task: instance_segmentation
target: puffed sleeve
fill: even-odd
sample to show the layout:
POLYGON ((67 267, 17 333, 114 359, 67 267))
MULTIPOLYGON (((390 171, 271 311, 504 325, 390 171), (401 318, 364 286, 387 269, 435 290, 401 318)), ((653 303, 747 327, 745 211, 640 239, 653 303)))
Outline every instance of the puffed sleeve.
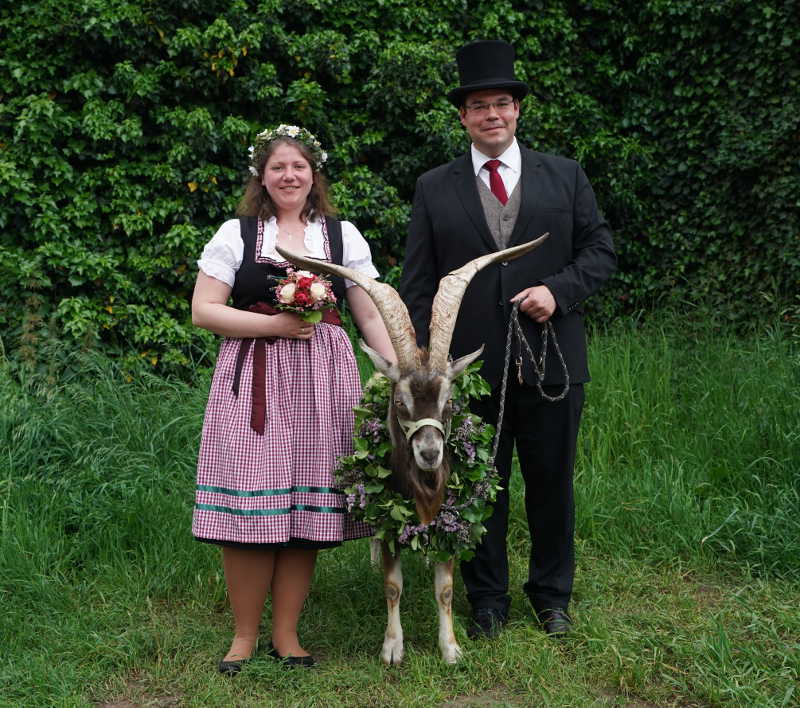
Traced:
MULTIPOLYGON (((343 261, 342 265, 360 272, 372 278, 377 278, 379 274, 372 261, 369 244, 354 225, 347 221, 342 221, 343 261)), ((345 287, 350 287, 356 283, 345 279, 345 287)))
POLYGON ((243 254, 243 243, 240 231, 240 223, 238 219, 225 221, 209 242, 204 247, 201 257, 197 262, 198 266, 204 273, 233 287, 236 273, 241 265, 243 254))

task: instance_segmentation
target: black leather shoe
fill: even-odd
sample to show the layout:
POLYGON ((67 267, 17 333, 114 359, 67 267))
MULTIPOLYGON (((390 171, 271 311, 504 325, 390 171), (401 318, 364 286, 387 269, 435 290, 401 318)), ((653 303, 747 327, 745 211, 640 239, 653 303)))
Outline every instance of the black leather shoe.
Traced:
POLYGON ((467 634, 470 639, 477 639, 483 637, 491 639, 496 638, 500 633, 507 622, 507 617, 505 613, 498 609, 485 607, 475 608, 473 612, 471 625, 467 628, 467 634))
POLYGON ((221 674, 232 677, 241 672, 243 665, 249 661, 249 659, 244 659, 238 660, 229 661, 221 660, 218 665, 218 669, 221 674))
POLYGON ((537 612, 538 619, 544 631, 549 635, 555 637, 562 637, 568 634, 571 629, 572 623, 565 609, 561 608, 553 608, 537 612))
POLYGON ((316 666, 316 661, 313 656, 301 656, 299 657, 290 655, 284 656, 280 655, 271 642, 270 642, 267 649, 267 655, 279 661, 286 667, 292 667, 311 668, 316 666))

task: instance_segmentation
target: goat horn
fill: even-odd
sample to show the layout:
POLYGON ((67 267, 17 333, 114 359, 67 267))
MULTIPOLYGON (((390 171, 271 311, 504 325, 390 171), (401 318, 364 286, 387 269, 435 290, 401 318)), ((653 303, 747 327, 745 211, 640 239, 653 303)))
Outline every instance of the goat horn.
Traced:
POLYGON ((460 305, 467 287, 474 276, 483 268, 498 261, 508 261, 521 256, 535 249, 549 237, 549 233, 545 233, 537 239, 517 246, 481 256, 470 261, 460 268, 449 273, 440 280, 438 289, 433 301, 430 328, 430 364, 432 369, 442 372, 447 370, 450 345, 460 305))
POLYGON ((293 253, 276 245, 277 252, 292 263, 319 272, 327 273, 349 279, 361 287, 370 297, 379 311, 387 330, 398 361, 398 365, 401 371, 407 371, 419 368, 420 362, 415 333, 407 308, 394 288, 352 269, 343 266, 293 253))

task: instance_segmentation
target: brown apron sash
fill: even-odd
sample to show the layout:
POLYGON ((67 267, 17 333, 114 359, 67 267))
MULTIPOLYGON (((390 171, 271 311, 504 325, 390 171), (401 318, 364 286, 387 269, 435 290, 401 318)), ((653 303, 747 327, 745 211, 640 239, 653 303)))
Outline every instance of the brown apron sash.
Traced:
MULTIPOLYGON (((276 337, 260 337, 258 338, 242 338, 236 360, 232 390, 234 397, 238 398, 240 388, 241 376, 244 361, 252 343, 254 347, 253 354, 251 389, 251 399, 252 403, 250 425, 257 434, 263 435, 265 431, 266 419, 266 345, 274 344, 276 337)), ((260 314, 271 315, 278 314, 282 311, 264 302, 258 302, 251 306, 249 310, 260 314)), ((342 321, 337 309, 329 309, 322 312, 322 322, 342 326, 342 321)))

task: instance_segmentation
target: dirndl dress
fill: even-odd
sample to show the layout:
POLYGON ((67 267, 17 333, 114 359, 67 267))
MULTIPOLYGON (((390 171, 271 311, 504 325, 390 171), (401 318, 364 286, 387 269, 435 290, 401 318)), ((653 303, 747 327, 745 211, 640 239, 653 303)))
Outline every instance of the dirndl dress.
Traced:
MULTIPOLYGON (((336 486, 333 474, 338 456, 351 454, 354 419, 353 408, 361 397, 359 373, 348 335, 340 325, 320 322, 310 340, 282 338, 239 339, 227 337, 221 343, 205 415, 198 460, 196 495, 192 531, 198 540, 225 545, 263 547, 327 547, 345 540, 371 535, 371 528, 348 515, 345 496, 336 486)), ((242 221, 243 258, 232 293, 234 307, 258 310, 258 304, 275 305, 270 279, 285 276, 288 263, 278 263, 260 258, 261 221, 244 217, 242 221)), ((344 283, 334 281, 334 291, 344 295, 344 283)))

